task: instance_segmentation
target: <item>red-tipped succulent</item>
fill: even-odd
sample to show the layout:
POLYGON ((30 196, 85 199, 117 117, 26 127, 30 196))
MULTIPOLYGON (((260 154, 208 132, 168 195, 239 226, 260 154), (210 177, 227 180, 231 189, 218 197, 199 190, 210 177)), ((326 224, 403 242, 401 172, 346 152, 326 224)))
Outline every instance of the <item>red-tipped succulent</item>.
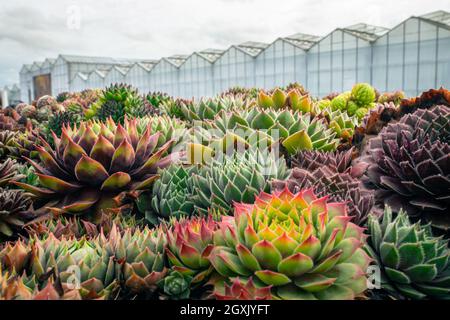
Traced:
POLYGON ((204 218, 194 217, 190 219, 182 219, 178 221, 175 220, 172 227, 167 231, 167 256, 171 267, 182 274, 191 277, 193 285, 203 283, 211 273, 212 267, 208 259, 208 257, 213 247, 213 235, 217 228, 217 224, 210 215, 208 218, 204 218))
POLYGON ((266 285, 273 286, 271 291, 275 298, 286 299, 353 299, 363 294, 367 287, 366 270, 371 260, 364 251, 365 237, 363 229, 350 222, 351 218, 347 215, 345 203, 328 203, 327 197, 317 198, 311 189, 303 190, 295 194, 286 189, 281 192, 275 192, 271 194, 261 193, 254 204, 235 204, 234 222, 222 224, 214 237, 215 246, 210 255, 211 262, 217 272, 226 279, 238 276, 247 278, 251 277, 266 285))
POLYGON ((148 188, 157 177, 157 170, 167 166, 176 158, 176 154, 166 155, 173 141, 169 141, 161 147, 157 148, 160 132, 154 132, 148 127, 145 131, 140 133, 136 127, 136 120, 126 120, 124 125, 116 124, 110 119, 106 123, 96 122, 82 122, 79 127, 64 126, 60 138, 53 134, 55 149, 43 140, 43 147, 37 147, 41 163, 27 159, 35 168, 42 188, 20 183, 15 183, 40 198, 47 198, 50 202, 45 206, 56 212, 61 213, 82 214, 88 212, 94 213, 97 218, 103 209, 114 208, 120 205, 117 196, 124 192, 143 190, 148 188))
POLYGON ((224 282, 223 286, 216 286, 213 293, 214 297, 218 300, 272 300, 271 290, 271 286, 257 287, 254 283, 252 277, 248 280, 244 280, 237 277, 231 281, 231 286, 224 282))

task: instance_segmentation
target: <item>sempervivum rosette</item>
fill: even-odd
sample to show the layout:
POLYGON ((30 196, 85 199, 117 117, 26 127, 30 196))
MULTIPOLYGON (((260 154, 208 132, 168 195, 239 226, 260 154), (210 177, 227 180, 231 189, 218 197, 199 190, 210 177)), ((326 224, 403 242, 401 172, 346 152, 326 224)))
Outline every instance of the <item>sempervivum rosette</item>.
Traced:
POLYGON ((237 277, 231 281, 231 286, 226 283, 222 286, 215 286, 215 289, 213 293, 214 298, 218 300, 272 300, 271 290, 271 286, 259 287, 255 285, 252 278, 246 280, 240 279, 237 277))
POLYGON ((114 224, 108 237, 102 233, 97 237, 90 239, 83 237, 79 239, 63 237, 59 240, 51 233, 44 239, 33 236, 27 244, 20 240, 13 243, 7 243, 5 247, 0 250, 0 266, 5 270, 36 279, 41 287, 47 283, 48 275, 54 274, 61 282, 63 287, 76 284, 77 289, 83 299, 107 298, 121 286, 124 295, 151 294, 157 289, 157 283, 163 279, 167 272, 165 261, 165 254, 166 238, 161 228, 155 229, 146 228, 133 230, 129 229, 123 232, 114 224), (79 272, 74 280, 74 272, 79 272))
POLYGON ((421 299, 450 299, 450 251, 448 247, 448 242, 440 237, 434 237, 430 225, 422 226, 418 223, 411 224, 406 213, 402 211, 393 219, 391 209, 387 207, 381 221, 374 216, 370 216, 368 224, 371 237, 367 249, 370 255, 374 258, 382 273, 381 282, 381 288, 396 298, 421 299))
POLYGON ((19 173, 20 168, 16 161, 11 159, 7 159, 1 162, 0 163, 0 187, 4 187, 10 183, 8 182, 15 180, 19 180, 25 177, 25 176, 19 173))
POLYGON ((316 117, 312 118, 311 114, 287 109, 276 110, 271 108, 267 109, 255 108, 237 112, 220 112, 213 120, 209 122, 211 126, 225 132, 230 129, 243 128, 249 128, 263 131, 275 141, 278 137, 282 140, 281 144, 289 154, 294 154, 299 151, 304 150, 312 150, 331 151, 336 149, 339 141, 335 138, 336 134, 333 130, 329 128, 325 120, 316 117))
POLYGON ((449 228, 450 180, 450 148, 449 144, 450 132, 450 109, 445 106, 437 106, 429 110, 419 109, 414 113, 406 115, 397 123, 391 124, 384 128, 378 137, 370 141, 371 164, 367 172, 368 181, 379 188, 378 193, 379 201, 391 205, 396 212, 401 207, 406 209, 411 216, 424 216, 432 221, 434 226, 445 229, 449 228))
POLYGON ((90 241, 84 238, 79 240, 66 238, 59 240, 51 234, 44 240, 37 238, 31 238, 29 242, 25 243, 20 240, 14 243, 8 243, 0 252, 0 262, 7 271, 35 279, 40 287, 46 286, 49 276, 53 275, 60 279, 63 287, 74 287, 84 299, 91 299, 106 298, 117 288, 120 271, 112 253, 104 249, 98 240, 90 241), (75 272, 79 272, 75 278, 75 272))
POLYGON ((3 236, 10 237, 14 235, 14 232, 23 227, 29 217, 28 211, 30 211, 32 204, 32 202, 29 194, 27 194, 21 190, 9 190, 0 188, 0 238, 3 236))
POLYGON ((111 119, 108 123, 82 122, 79 127, 63 127, 61 137, 53 136, 55 143, 55 149, 43 141, 45 147, 37 147, 42 164, 29 160, 36 170, 42 188, 16 182, 20 186, 41 198, 47 198, 52 202, 47 205, 57 212, 79 214, 88 212, 95 213, 96 218, 104 208, 116 208, 119 204, 116 197, 123 192, 148 189, 157 176, 156 171, 169 165, 177 154, 165 155, 173 142, 172 139, 159 148, 156 147, 160 136, 160 132, 153 132, 149 126, 142 134, 137 130, 136 125, 137 120, 125 120, 124 126, 116 125, 111 119))
POLYGON ((352 222, 358 225, 363 226, 372 210, 374 203, 374 199, 373 192, 368 190, 364 190, 357 179, 353 178, 349 172, 336 172, 333 167, 323 166, 313 171, 297 168, 293 169, 290 176, 287 180, 276 180, 272 181, 272 188, 276 190, 282 190, 287 186, 291 192, 295 192, 312 187, 317 196, 324 196, 328 195, 330 201, 346 203, 348 208, 348 215, 354 218, 352 222))
POLYGON ((63 289, 59 282, 55 283, 53 281, 49 281, 45 287, 40 290, 35 278, 29 279, 27 277, 18 275, 10 272, 3 271, 0 266, 0 301, 5 300, 82 300, 77 290, 63 289))
POLYGON ((315 151, 301 151, 291 158, 292 166, 310 171, 314 171, 318 168, 325 166, 328 166, 332 168, 337 172, 344 172, 351 168, 352 161, 352 157, 353 149, 348 149, 350 150, 344 151, 325 152, 315 151))
POLYGON ((217 228, 217 224, 210 215, 208 218, 194 217, 190 219, 181 219, 178 221, 175 220, 172 227, 168 228, 167 235, 167 255, 169 263, 172 269, 186 276, 192 277, 192 285, 197 285, 203 283, 207 280, 213 269, 208 259, 208 257, 213 247, 213 235, 217 228))
POLYGON ((350 222, 351 218, 347 215, 345 203, 328 203, 326 197, 317 198, 311 190, 303 190, 295 195, 286 189, 272 194, 261 193, 254 204, 235 204, 234 223, 226 221, 215 234, 215 246, 210 255, 211 262, 218 273, 225 278, 236 277, 252 277, 267 285, 273 286, 271 290, 275 297, 283 299, 353 299, 363 294, 366 289, 366 269, 371 261, 362 248, 365 243, 363 229, 350 222))

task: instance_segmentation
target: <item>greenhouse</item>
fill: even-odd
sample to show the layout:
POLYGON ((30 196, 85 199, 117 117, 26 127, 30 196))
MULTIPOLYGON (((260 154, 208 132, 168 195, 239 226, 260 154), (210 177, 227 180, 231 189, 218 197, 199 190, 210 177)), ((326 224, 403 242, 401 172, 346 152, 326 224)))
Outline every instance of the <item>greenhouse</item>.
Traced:
POLYGON ((48 59, 23 66, 20 72, 20 85, 22 101, 28 102, 44 94, 56 94, 67 91, 104 86, 116 82, 125 82, 133 85, 143 92, 152 91, 161 91, 177 97, 188 98, 214 95, 232 86, 269 88, 294 82, 302 83, 313 95, 322 96, 327 92, 349 90, 354 82, 367 82, 385 91, 401 89, 411 96, 432 87, 448 86, 450 82, 450 12, 438 11, 432 13, 410 18, 391 29, 361 23, 336 30, 323 37, 299 33, 294 35, 277 39, 270 44, 251 42, 233 45, 226 50, 209 49, 186 55, 176 55, 158 60, 138 60, 60 55, 57 59, 48 59))

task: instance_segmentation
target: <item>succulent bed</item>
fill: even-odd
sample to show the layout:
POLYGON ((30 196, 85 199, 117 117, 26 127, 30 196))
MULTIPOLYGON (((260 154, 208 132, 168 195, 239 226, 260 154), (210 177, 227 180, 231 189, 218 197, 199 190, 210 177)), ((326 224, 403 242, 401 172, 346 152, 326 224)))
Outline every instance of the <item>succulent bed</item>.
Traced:
POLYGON ((41 299, 186 299, 287 300, 450 299, 450 251, 447 240, 450 234, 450 91, 443 88, 430 90, 417 97, 407 99, 402 92, 380 93, 366 83, 358 83, 348 92, 330 94, 322 98, 313 97, 299 84, 268 90, 233 88, 215 97, 196 100, 175 99, 161 92, 142 94, 126 84, 115 84, 103 89, 41 97, 30 105, 20 104, 0 111, 0 300, 41 299))

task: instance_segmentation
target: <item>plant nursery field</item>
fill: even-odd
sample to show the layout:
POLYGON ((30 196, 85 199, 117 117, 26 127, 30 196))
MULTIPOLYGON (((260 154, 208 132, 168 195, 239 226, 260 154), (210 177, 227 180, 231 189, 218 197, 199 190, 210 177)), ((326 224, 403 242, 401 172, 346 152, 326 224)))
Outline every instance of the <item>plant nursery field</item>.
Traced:
POLYGON ((421 300, 450 299, 450 251, 447 240, 450 233, 450 90, 434 88, 416 97, 406 97, 403 92, 379 92, 367 83, 356 83, 350 91, 315 98, 300 84, 268 90, 235 87, 215 97, 192 100, 176 99, 162 92, 143 93, 126 84, 113 84, 105 88, 62 93, 55 97, 45 95, 30 105, 23 103, 0 110, 0 300, 143 300, 217 299, 222 300, 421 300))

